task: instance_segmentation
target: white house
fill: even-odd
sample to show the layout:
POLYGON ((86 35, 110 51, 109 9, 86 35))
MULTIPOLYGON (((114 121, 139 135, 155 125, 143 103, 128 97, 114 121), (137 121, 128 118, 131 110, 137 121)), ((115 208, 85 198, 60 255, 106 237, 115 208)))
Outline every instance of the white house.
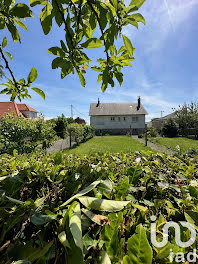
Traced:
POLYGON ((109 132, 113 134, 125 134, 130 131, 133 134, 140 134, 144 132, 145 126, 145 117, 148 113, 147 112, 141 103, 140 96, 137 102, 110 103, 100 103, 99 98, 98 103, 94 103, 90 104, 90 109, 89 113, 90 117, 90 125, 94 126, 97 131, 103 134, 109 132))

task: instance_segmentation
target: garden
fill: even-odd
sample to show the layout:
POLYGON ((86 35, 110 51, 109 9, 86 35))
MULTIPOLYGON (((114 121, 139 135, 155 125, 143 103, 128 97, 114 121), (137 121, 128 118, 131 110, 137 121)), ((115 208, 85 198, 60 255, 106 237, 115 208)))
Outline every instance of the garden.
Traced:
MULTIPOLYGON (((198 236, 191 237, 191 233, 184 223, 191 224, 191 229, 198 231, 198 156, 193 153, 185 153, 179 152, 174 155, 154 152, 134 139, 127 137, 115 137, 93 138, 94 129, 89 126, 76 124, 63 116, 46 122, 42 117, 36 121, 8 115, 0 121, 0 264, 145 264, 182 263, 197 262, 197 253, 198 236), (45 150, 54 140, 67 137, 69 134, 79 146, 74 149, 49 155, 45 155, 45 150), (163 235, 164 226, 171 222, 176 224, 182 235, 172 225, 168 231, 168 241, 161 247, 155 246, 158 242, 166 240, 163 235), (190 247, 183 247, 181 242, 190 242, 190 247), (176 240, 179 235, 181 244, 176 240)), ((63 33, 55 46, 48 48, 47 52, 54 56, 51 65, 52 69, 60 71, 61 80, 70 74, 76 74, 82 86, 86 86, 86 75, 89 70, 97 71, 102 93, 110 86, 114 87, 116 82, 123 84, 123 68, 130 66, 134 60, 133 54, 135 50, 129 38, 122 33, 131 26, 138 28, 140 22, 145 24, 145 19, 138 11, 146 0, 133 0, 126 6, 126 1, 58 0, 47 1, 43 0, 16 1, 12 0, 1 0, 0 5, 0 28, 2 35, 7 32, 0 45, 0 77, 4 77, 4 69, 9 76, 2 85, 4 86, 0 93, 10 97, 11 101, 31 98, 33 91, 45 99, 45 92, 34 85, 38 75, 37 69, 32 67, 27 77, 19 77, 20 69, 17 64, 12 64, 13 57, 7 50, 9 46, 14 46, 14 42, 21 43, 21 36, 27 28, 26 21, 33 18, 33 13, 36 9, 36 20, 40 14, 39 22, 44 33, 41 37, 49 34, 52 29, 63 33), (104 49, 102 53, 87 51, 94 48, 104 49)), ((185 107, 181 109, 186 119, 180 118, 182 132, 185 137, 187 120, 191 121, 190 126, 196 125, 193 105, 189 120, 185 107)), ((177 132, 178 127, 171 121, 173 129, 177 132)))

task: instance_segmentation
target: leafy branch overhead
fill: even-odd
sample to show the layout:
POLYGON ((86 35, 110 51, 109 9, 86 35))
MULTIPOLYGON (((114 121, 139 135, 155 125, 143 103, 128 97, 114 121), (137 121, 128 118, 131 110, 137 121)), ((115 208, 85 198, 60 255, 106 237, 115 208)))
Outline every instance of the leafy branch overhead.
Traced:
MULTIPOLYGON (((122 67, 127 66, 131 66, 131 63, 134 59, 133 55, 134 49, 132 44, 129 38, 122 34, 123 27, 130 25, 137 27, 139 22, 146 24, 143 16, 137 12, 146 0, 132 0, 128 7, 123 0, 60 0, 52 0, 48 1, 44 0, 29 0, 30 7, 41 6, 40 18, 40 22, 45 35, 49 34, 55 22, 59 27, 64 27, 65 33, 58 46, 49 48, 48 52, 56 57, 52 62, 52 69, 60 68, 62 80, 66 75, 77 73, 83 88, 86 84, 85 75, 89 67, 95 71, 99 72, 98 77, 98 82, 102 82, 101 87, 102 91, 105 91, 109 84, 113 87, 115 78, 121 85, 123 81, 122 67), (104 51, 104 57, 97 59, 97 65, 89 65, 92 61, 88 56, 88 49, 99 48, 104 51), (123 45, 118 48, 118 39, 123 40, 123 45)), ((14 41, 20 41, 20 37, 17 26, 27 29, 21 20, 28 17, 33 17, 31 9, 25 4, 21 3, 15 4, 14 0, 5 0, 1 2, 0 15, 0 29, 8 29, 10 32, 14 41)), ((14 80, 15 89, 17 85, 14 80)))

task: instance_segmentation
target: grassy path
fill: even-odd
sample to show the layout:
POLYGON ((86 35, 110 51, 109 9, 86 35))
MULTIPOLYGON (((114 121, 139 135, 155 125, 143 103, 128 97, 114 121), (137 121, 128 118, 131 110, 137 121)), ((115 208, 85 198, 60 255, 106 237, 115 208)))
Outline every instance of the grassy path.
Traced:
MULTIPOLYGON (((171 155, 177 153, 176 151, 169 149, 167 147, 157 144, 156 144, 152 142, 149 141, 147 142, 148 146, 149 147, 154 150, 158 152, 164 152, 171 155)), ((145 139, 138 138, 137 136, 134 136, 139 142, 144 143, 145 143, 145 139)))
POLYGON ((148 147, 145 147, 144 144, 133 138, 125 136, 107 136, 103 137, 95 137, 91 139, 84 143, 80 144, 80 146, 78 146, 70 150, 66 150, 63 152, 70 154, 91 154, 99 152, 100 153, 105 153, 109 152, 111 153, 115 153, 124 152, 122 153, 133 152, 143 150, 152 150, 148 147))
POLYGON ((188 152, 192 149, 194 149, 198 151, 198 140, 186 138, 184 137, 169 138, 163 137, 159 137, 155 138, 151 138, 151 140, 152 142, 157 144, 163 147, 169 148, 174 151, 174 150, 178 150, 178 145, 182 153, 184 153, 188 152))

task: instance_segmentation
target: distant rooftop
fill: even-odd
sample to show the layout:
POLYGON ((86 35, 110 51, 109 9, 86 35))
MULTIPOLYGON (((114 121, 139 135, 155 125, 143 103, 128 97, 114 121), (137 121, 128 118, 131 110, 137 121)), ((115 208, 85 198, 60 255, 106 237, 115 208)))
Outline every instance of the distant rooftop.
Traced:
POLYGON ((7 113, 12 113, 16 116, 22 116, 22 113, 21 112, 29 111, 38 113, 39 112, 26 104, 18 104, 15 102, 0 102, 0 118, 1 118, 7 113))
POLYGON ((100 104, 94 103, 90 104, 90 108, 89 115, 92 116, 118 115, 146 115, 148 114, 143 105, 141 103, 140 106, 139 110, 138 108, 138 103, 136 102, 123 102, 119 103, 98 103, 100 104))

